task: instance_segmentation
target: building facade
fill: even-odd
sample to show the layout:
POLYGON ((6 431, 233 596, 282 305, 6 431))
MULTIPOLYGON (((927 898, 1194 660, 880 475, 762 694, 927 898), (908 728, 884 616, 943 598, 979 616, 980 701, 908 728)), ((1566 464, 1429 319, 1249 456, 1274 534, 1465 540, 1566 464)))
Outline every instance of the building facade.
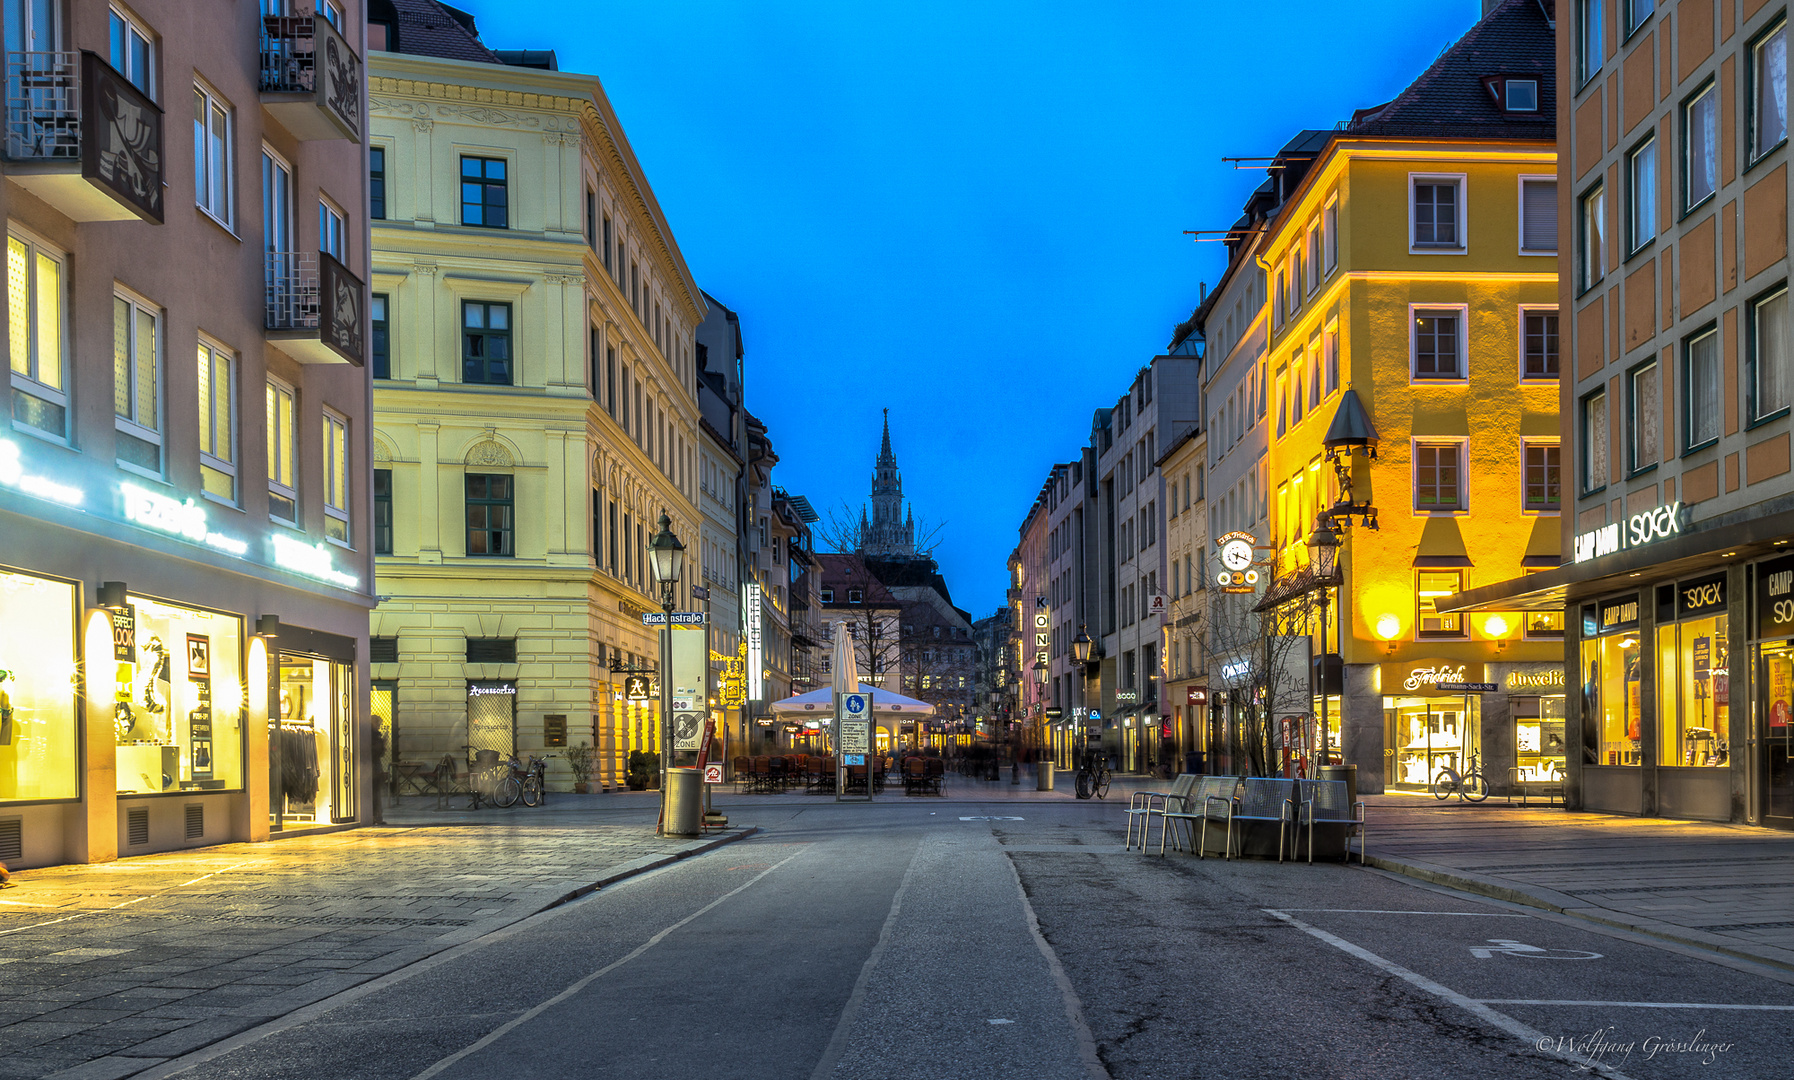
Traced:
POLYGON ((14 867, 80 862, 367 822, 374 814, 366 623, 374 597, 369 459, 366 117, 362 81, 366 13, 359 2, 264 16, 266 8, 179 4, 144 9, 42 2, 8 9, 5 49, 9 84, 0 206, 7 222, 10 403, 0 441, 0 613, 0 861, 14 867))
POLYGON ((1169 592, 1164 625, 1164 649, 1167 710, 1160 723, 1169 725, 1180 771, 1205 771, 1208 746, 1208 688, 1207 651, 1203 646, 1209 609, 1211 579, 1205 492, 1206 431, 1192 426, 1167 447, 1156 465, 1165 479, 1165 526, 1169 592), (1191 753, 1205 756, 1192 762, 1191 753), (1192 763, 1205 767, 1190 770, 1192 763))
MULTIPOLYGON (((553 54, 499 55, 481 44, 470 16, 425 0, 394 0, 397 15, 370 67, 371 148, 375 182, 373 301, 376 323, 374 485, 386 532, 376 540, 383 598, 371 621, 380 659, 374 674, 390 697, 396 759, 413 763, 546 752, 584 743, 596 749, 596 782, 607 790, 621 785, 630 751, 659 752, 658 701, 625 696, 627 673, 654 674, 659 644, 641 617, 662 604, 645 562, 646 545, 663 513, 689 551, 702 543, 694 335, 706 308, 598 79, 554 70, 553 54)), ((686 609, 701 560, 694 558, 674 600, 686 609)), ((556 786, 572 779, 557 754, 549 778, 556 786)))
POLYGON ((700 607, 708 613, 709 648, 713 682, 712 717, 727 740, 735 747, 749 746, 749 718, 746 714, 746 655, 741 588, 746 559, 743 539, 746 502, 746 416, 744 402, 744 345, 738 316, 706 294, 708 313, 696 332, 699 421, 699 500, 703 513, 697 573, 704 593, 700 607))

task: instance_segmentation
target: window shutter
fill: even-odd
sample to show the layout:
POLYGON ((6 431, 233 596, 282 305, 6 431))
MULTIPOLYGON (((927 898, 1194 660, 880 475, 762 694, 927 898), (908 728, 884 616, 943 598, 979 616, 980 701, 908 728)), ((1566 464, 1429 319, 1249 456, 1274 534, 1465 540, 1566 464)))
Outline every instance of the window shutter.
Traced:
POLYGON ((1557 185, 1555 180, 1524 181, 1523 197, 1522 248, 1527 251, 1557 251, 1557 234, 1558 224, 1557 185))

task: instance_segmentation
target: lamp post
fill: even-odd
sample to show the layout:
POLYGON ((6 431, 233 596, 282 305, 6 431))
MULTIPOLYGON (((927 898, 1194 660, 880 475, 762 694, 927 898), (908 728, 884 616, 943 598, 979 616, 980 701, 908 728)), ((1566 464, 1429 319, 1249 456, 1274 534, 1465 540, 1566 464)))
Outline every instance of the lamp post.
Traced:
POLYGON ((1082 708, 1085 697, 1085 689, 1093 645, 1092 639, 1088 636, 1085 624, 1080 624, 1077 636, 1070 643, 1072 661, 1077 673, 1078 704, 1073 712, 1081 742, 1086 752, 1088 751, 1089 732, 1088 717, 1078 715, 1077 708, 1082 708))
MULTIPOLYGON (((1045 660, 1037 660, 1032 666, 1036 687, 1036 702, 1040 711, 1041 725, 1045 725, 1045 716, 1046 686, 1050 678, 1049 668, 1045 660)), ((1019 738, 1014 741, 1014 750, 1012 754, 1012 784, 1020 784, 1019 773, 1021 751, 1025 742, 1026 727, 1025 722, 1019 738)))
POLYGON ((661 776, 660 781, 662 826, 666 823, 668 810, 668 781, 672 747, 671 684, 671 616, 675 602, 675 591, 683 571, 684 547, 670 528, 670 517, 663 512, 658 523, 658 531, 650 540, 647 554, 652 577, 660 587, 664 620, 660 628, 659 643, 660 660, 659 664, 661 729, 661 776))
POLYGON ((1327 647, 1328 589, 1335 575, 1340 538, 1328 516, 1322 514, 1306 541, 1311 554, 1312 564, 1319 586, 1319 599, 1321 615, 1320 633, 1321 651, 1319 679, 1321 696, 1320 754, 1317 766, 1329 764, 1328 691, 1329 655, 1327 647))

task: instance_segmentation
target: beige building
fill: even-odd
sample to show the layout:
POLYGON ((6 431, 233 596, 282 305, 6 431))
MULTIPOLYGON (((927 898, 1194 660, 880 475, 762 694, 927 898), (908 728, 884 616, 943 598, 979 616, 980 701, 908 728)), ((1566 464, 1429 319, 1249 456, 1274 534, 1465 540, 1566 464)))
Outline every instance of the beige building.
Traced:
POLYGON ((0 204, 7 226, 9 397, 0 438, 0 862, 18 868, 269 837, 275 831, 358 824, 370 816, 366 644, 373 578, 368 475, 367 274, 363 7, 355 1, 300 8, 182 3, 128 7, 48 1, 10 6, 5 29, 6 107, 0 204))
POLYGON ((704 302, 597 78, 556 71, 552 53, 495 54, 480 42, 470 17, 425 0, 401 0, 370 66, 371 151, 378 185, 372 288, 376 338, 374 475, 382 530, 378 538, 380 603, 372 618, 375 679, 393 726, 397 759, 407 768, 453 756, 467 765, 481 752, 551 755, 551 785, 570 782, 562 749, 584 743, 599 750, 594 786, 620 786, 629 751, 659 749, 656 702, 625 699, 625 672, 654 670, 658 643, 641 616, 661 606, 643 555, 663 513, 691 556, 675 605, 689 610, 702 550, 694 330, 706 314, 704 302))
POLYGON ((1165 521, 1168 567, 1167 609, 1163 623, 1167 705, 1161 723, 1168 726, 1176 746, 1178 771, 1183 771, 1187 753, 1207 751, 1207 654, 1203 637, 1210 611, 1209 539, 1205 491, 1207 432, 1194 426, 1176 438, 1156 464, 1166 484, 1165 521))

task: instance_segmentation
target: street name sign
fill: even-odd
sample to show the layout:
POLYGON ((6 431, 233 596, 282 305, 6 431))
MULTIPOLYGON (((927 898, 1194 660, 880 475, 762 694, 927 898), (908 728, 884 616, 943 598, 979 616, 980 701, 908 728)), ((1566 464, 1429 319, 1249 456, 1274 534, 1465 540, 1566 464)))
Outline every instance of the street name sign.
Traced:
POLYGON ((1447 693, 1493 693, 1499 690, 1498 684, 1483 682, 1443 682, 1435 684, 1435 688, 1439 691, 1447 693))
MULTIPOLYGON (((676 611, 671 613, 670 620, 672 625, 696 626, 705 624, 707 618, 706 613, 694 611, 676 611)), ((669 623, 668 612, 645 612, 641 617, 644 626, 663 626, 669 623)))

